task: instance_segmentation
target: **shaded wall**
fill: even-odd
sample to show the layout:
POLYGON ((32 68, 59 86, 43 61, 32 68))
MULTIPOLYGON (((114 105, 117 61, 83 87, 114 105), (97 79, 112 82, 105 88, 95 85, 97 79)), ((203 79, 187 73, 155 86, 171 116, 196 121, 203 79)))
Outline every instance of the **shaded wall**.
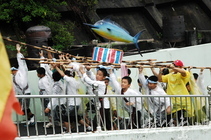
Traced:
MULTIPOLYGON (((167 43, 163 41, 163 28, 162 17, 170 17, 174 16, 183 15, 185 22, 185 30, 191 30, 195 27, 201 32, 203 33, 203 41, 199 43, 206 43, 211 42, 211 40, 207 39, 209 35, 203 32, 210 32, 211 32, 211 16, 210 11, 211 5, 211 1, 201 0, 203 1, 193 0, 130 0, 132 1, 126 0, 99 0, 97 5, 95 6, 95 10, 86 15, 88 18, 87 22, 93 24, 99 20, 100 20, 107 16, 111 16, 111 19, 127 30, 133 36, 139 31, 143 29, 147 30, 141 37, 140 39, 151 39, 151 38, 155 39, 155 43, 162 44, 162 48, 166 48, 171 47, 167 43)), ((78 24, 77 28, 78 30, 74 33, 77 37, 76 44, 80 44, 82 42, 80 38, 88 42, 92 40, 97 38, 102 42, 106 42, 109 41, 95 34, 90 28, 82 24, 80 25, 78 24)), ((186 41, 177 43, 175 47, 180 47, 187 46, 186 41)), ((156 48, 160 50, 160 47, 156 48)))

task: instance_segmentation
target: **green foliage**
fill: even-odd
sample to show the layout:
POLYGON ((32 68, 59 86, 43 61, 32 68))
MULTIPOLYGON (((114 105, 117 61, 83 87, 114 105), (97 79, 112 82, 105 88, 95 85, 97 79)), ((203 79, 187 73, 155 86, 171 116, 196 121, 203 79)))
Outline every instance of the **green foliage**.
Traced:
MULTIPOLYGON (((11 51, 16 51, 16 46, 14 45, 5 45, 6 48, 11 51)), ((27 55, 27 49, 24 45, 21 49, 21 53, 25 55, 27 55)))
POLYGON ((90 44, 86 41, 81 41, 81 44, 86 45, 90 44))
POLYGON ((90 9, 99 2, 97 1, 99 0, 75 0, 75 3, 77 3, 81 6, 86 6, 90 8, 90 9))
POLYGON ((10 51, 15 51, 16 50, 16 46, 12 45, 5 45, 7 49, 12 50, 10 51))
MULTIPOLYGON (((67 46, 68 46, 73 43, 74 39, 74 37, 72 33, 69 32, 74 28, 73 24, 65 23, 63 23, 67 25, 64 25, 58 22, 60 19, 61 15, 57 10, 58 6, 64 5, 68 5, 65 1, 57 0, 8 0, 0 0, 0 20, 5 22, 11 24, 14 29, 14 30, 19 31, 22 25, 22 23, 26 23, 33 22, 35 26, 36 25, 41 24, 50 27, 53 34, 52 39, 55 45, 55 48, 61 50, 67 46)), ((13 47, 8 46, 7 48, 13 51, 13 47)), ((17 36, 18 38, 18 33, 17 36)))
POLYGON ((125 53, 126 51, 127 53, 128 49, 127 47, 123 47, 122 49, 125 53))
POLYGON ((159 39, 162 39, 163 36, 161 32, 157 32, 157 35, 159 39))
POLYGON ((198 39, 202 39, 203 38, 203 34, 198 32, 197 37, 198 39))
POLYGON ((88 4, 87 5, 92 7, 93 6, 97 4, 98 2, 98 0, 82 0, 84 1, 88 4))
POLYGON ((34 18, 43 19, 54 20, 58 20, 56 19, 60 18, 60 13, 57 12, 56 7, 63 5, 67 5, 65 1, 57 0, 8 0, 0 0, 0 20, 5 21, 8 23, 10 23, 16 21, 26 22, 33 21, 34 18))
MULTIPOLYGON (((66 22, 60 23, 61 14, 57 10, 59 6, 64 6, 68 4, 70 7, 74 7, 71 9, 80 16, 78 16, 82 20, 84 19, 83 15, 86 15, 84 11, 91 11, 89 10, 93 8, 93 6, 97 4, 98 0, 0 0, 0 21, 11 25, 19 41, 20 39, 21 41, 21 37, 25 31, 26 26, 24 25, 35 25, 33 26, 39 25, 43 25, 48 27, 51 29, 52 33, 53 48, 60 50, 68 49, 70 45, 72 45, 75 40, 74 36, 73 31, 75 24, 71 22, 66 22)), ((6 47, 10 49, 11 50, 15 50, 9 45, 6 47)))
POLYGON ((52 32, 52 39, 54 44, 53 47, 54 49, 61 50, 68 49, 70 45, 72 45, 75 40, 74 37, 73 31, 74 27, 74 23, 70 22, 66 22, 62 24, 57 22, 49 21, 49 22, 47 21, 44 25, 50 28, 52 32))

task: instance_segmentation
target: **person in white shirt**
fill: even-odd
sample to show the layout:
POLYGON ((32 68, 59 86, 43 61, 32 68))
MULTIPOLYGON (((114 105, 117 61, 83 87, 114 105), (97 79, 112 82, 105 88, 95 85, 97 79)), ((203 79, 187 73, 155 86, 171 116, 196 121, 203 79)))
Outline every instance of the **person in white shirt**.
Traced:
MULTIPOLYGON (((82 81, 86 82, 88 85, 93 86, 97 86, 97 94, 100 95, 105 95, 106 93, 106 85, 104 80, 108 74, 106 70, 107 69, 102 68, 98 69, 97 73, 94 80, 93 80, 87 75, 85 70, 83 66, 82 65, 79 69, 79 70, 82 75, 82 81)), ((111 130, 110 110, 110 103, 108 99, 109 98, 99 98, 100 104, 100 116, 102 120, 102 122, 107 130, 111 130)), ((97 125, 96 122, 96 115, 93 122, 94 131, 95 130, 96 130, 97 125)), ((86 68, 89 69, 89 67, 86 68)))
POLYGON ((116 77, 112 71, 112 69, 110 69, 110 81, 113 86, 111 87, 114 87, 115 91, 116 94, 125 95, 126 97, 124 97, 122 101, 124 102, 124 107, 128 112, 130 115, 130 121, 128 126, 126 127, 131 128, 141 128, 141 115, 142 103, 140 98, 136 97, 127 97, 128 94, 129 95, 136 95, 138 96, 142 93, 139 93, 134 90, 130 88, 132 80, 129 76, 124 76, 121 81, 121 85, 118 83, 116 77))
MULTIPOLYGON (((152 66, 154 65, 151 61, 150 63, 152 67, 151 68, 152 73, 156 76, 158 77, 158 73, 156 72, 154 67, 152 66)), ((167 83, 161 82, 159 82, 159 86, 160 84, 166 93, 167 87, 167 83)), ((167 68, 163 68, 162 71, 162 75, 166 75, 169 74, 169 69, 167 68)))
MULTIPOLYGON (((44 68, 43 67, 39 67, 36 71, 37 71, 37 76, 40 78, 38 82, 39 94, 40 95, 50 95, 52 94, 51 90, 52 86, 51 80, 49 78, 46 74, 46 72, 44 68)), ((45 107, 46 109, 49 102, 49 98, 41 98, 42 108, 44 111, 45 109, 45 107)), ((48 116, 49 121, 50 122, 45 125, 44 126, 44 127, 49 128, 53 126, 51 122, 51 118, 50 113, 45 113, 45 116, 48 116)))
MULTIPOLYGON (((37 72, 37 76, 40 78, 38 82, 38 87, 40 91, 39 92, 40 95, 52 95, 52 91, 51 90, 53 85, 53 81, 52 76, 53 72, 51 71, 50 64, 48 64, 40 63, 40 67, 36 70, 37 72)), ((45 125, 44 123, 43 127, 49 128, 53 126, 52 122, 52 118, 50 117, 52 117, 50 113, 45 113, 45 116, 48 116, 49 122, 45 125)), ((41 98, 42 108, 44 108, 45 111, 45 107, 46 109, 49 102, 49 98, 41 98)), ((44 62, 45 57, 44 56, 42 49, 40 53, 39 51, 40 59, 44 59, 39 62, 44 62)), ((48 57, 50 53, 51 52, 48 52, 48 57)))
MULTIPOLYGON (((62 76, 66 83, 66 95, 79 95, 78 92, 80 85, 79 81, 78 81, 74 78, 76 73, 71 70, 67 70, 64 72, 57 67, 56 68, 56 69, 60 74, 62 76)), ((67 105, 69 110, 70 122, 71 124, 75 122, 76 122, 76 116, 77 118, 79 123, 85 125, 86 125, 87 130, 91 130, 91 127, 83 121, 82 117, 74 112, 78 112, 81 102, 81 98, 68 98, 67 103, 67 105)), ((69 125, 68 118, 68 114, 63 117, 64 124, 67 130, 68 133, 69 131, 69 125)), ((73 128, 75 127, 71 125, 71 128, 73 128)))
MULTIPOLYGON (((146 101, 147 106, 146 107, 148 111, 153 118, 152 123, 154 122, 154 125, 156 125, 156 127, 160 127, 164 126, 167 122, 167 115, 171 113, 171 107, 170 98, 168 97, 148 97, 146 101)), ((146 79, 144 76, 143 71, 143 67, 140 67, 139 70, 139 80, 142 85, 142 88, 145 95, 167 95, 165 91, 164 91, 162 87, 158 86, 158 77, 154 75, 151 76, 146 79)))
MULTIPOLYGON (((89 98, 86 104, 86 108, 85 112, 86 110, 86 114, 87 118, 86 121, 90 123, 90 121, 88 119, 88 112, 92 113, 92 114, 96 113, 95 103, 95 99, 92 97, 93 98, 89 98)), ((89 95, 94 95, 93 89, 91 85, 88 84, 82 80, 81 82, 86 86, 86 94, 89 95)), ((86 69, 86 73, 89 78, 90 76, 90 79, 95 80, 94 74, 90 69, 86 69)))
MULTIPOLYGON (((207 95, 208 93, 206 91, 204 83, 204 79, 203 72, 204 68, 200 69, 200 73, 192 73, 191 71, 192 67, 189 67, 188 70, 191 74, 189 82, 186 85, 187 90, 188 90, 191 95, 207 95)), ((192 100, 193 106, 194 104, 194 109, 195 113, 194 118, 193 120, 197 122, 195 123, 205 123, 209 117, 209 113, 206 112, 209 112, 209 106, 208 104, 209 102, 207 98, 195 98, 192 100)))
MULTIPOLYGON (((53 84, 52 75, 53 73, 51 69, 51 65, 50 64, 40 63, 40 67, 44 68, 45 70, 45 74, 48 78, 50 83, 53 84)), ((39 62, 44 62, 45 57, 44 56, 42 49, 40 53, 39 51, 40 59, 44 59, 39 62)), ((51 57, 48 59, 52 59, 50 58, 54 59, 53 58, 50 52, 48 52, 48 57, 51 57)))
MULTIPOLYGON (((139 92, 142 93, 142 84, 138 78, 137 81, 139 88, 139 92)), ((144 75, 145 79, 147 79, 149 77, 146 75, 144 75)))
MULTIPOLYGON (((60 106, 63 104, 65 104, 65 99, 63 98, 52 98, 48 104, 46 110, 45 108, 45 113, 49 113, 50 111, 54 111, 52 112, 53 116, 53 120, 51 121, 59 121, 61 122, 60 114, 59 107, 60 106)), ((61 75, 56 71, 57 72, 53 72, 52 77, 54 81, 52 88, 52 95, 64 95, 64 85, 62 81, 61 80, 61 75)))
MULTIPOLYGON (((203 75, 204 68, 202 68, 201 70, 200 68, 200 73, 199 74, 195 73, 193 73, 194 77, 194 78, 196 81, 196 83, 203 95, 208 95, 208 92, 207 92, 204 80, 204 73, 203 75)), ((209 102, 207 98, 206 99, 203 104, 204 104, 203 107, 203 111, 207 114, 207 118, 209 116, 207 112, 209 112, 209 106, 208 108, 209 105, 208 104, 209 102)))
POLYGON ((38 88, 40 89, 39 94, 42 95, 51 95, 51 90, 52 84, 51 86, 51 81, 47 75, 46 76, 46 72, 44 68, 43 67, 39 67, 36 71, 37 71, 37 76, 40 78, 38 82, 38 88))
POLYGON ((207 95, 208 94, 206 88, 205 89, 204 77, 204 73, 203 75, 204 68, 202 68, 201 70, 200 68, 200 73, 199 74, 195 73, 193 73, 193 75, 197 85, 202 93, 204 94, 202 95, 207 95))
MULTIPOLYGON (((19 65, 18 69, 14 67, 11 68, 11 72, 13 76, 13 84, 15 91, 16 94, 19 95, 30 95, 31 93, 28 82, 28 70, 27 65, 25 61, 26 60, 21 60, 21 58, 24 58, 23 54, 20 52, 21 48, 22 47, 18 44, 16 44, 17 56, 18 65, 19 65)), ((24 99, 19 99, 19 101, 22 107, 22 112, 23 110, 24 115, 26 115, 28 120, 28 124, 26 125, 34 125, 34 115, 31 111, 29 107, 30 105, 30 98, 22 98, 24 99)))

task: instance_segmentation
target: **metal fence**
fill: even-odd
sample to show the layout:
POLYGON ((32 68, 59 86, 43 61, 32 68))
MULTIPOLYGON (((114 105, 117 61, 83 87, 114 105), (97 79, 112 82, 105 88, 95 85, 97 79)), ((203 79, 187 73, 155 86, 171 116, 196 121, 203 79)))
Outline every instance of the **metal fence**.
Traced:
MULTIPOLYGON (((27 115, 22 116, 16 115, 14 121, 18 129, 18 137, 58 134, 71 133, 83 133, 97 131, 109 131, 133 129, 158 128, 169 127, 181 127, 197 125, 208 125, 211 115, 211 99, 209 95, 194 95, 162 96, 144 95, 136 96, 114 95, 76 95, 78 96, 72 95, 16 95, 17 98, 23 100, 29 98, 30 100, 30 108, 34 114, 35 122, 30 124, 27 115), (80 106, 76 106, 70 107, 67 103, 68 99, 74 99, 75 103, 78 98, 80 98, 81 102, 80 106), (52 109, 49 114, 45 113, 44 100, 49 98, 49 102, 52 109), (172 109, 170 114, 166 112, 168 98, 172 109), (48 128, 46 126, 49 121, 49 117, 52 123, 52 127, 48 128), (110 107, 105 107, 105 100, 109 100, 110 107), (131 102, 135 100, 135 104, 129 106, 126 102, 131 102), (53 108, 53 103, 56 98, 57 100, 57 105, 53 108), (126 96, 128 100, 125 101, 126 96), (152 102, 156 100, 156 103, 152 102)), ((24 110, 27 110, 26 106, 24 110)))

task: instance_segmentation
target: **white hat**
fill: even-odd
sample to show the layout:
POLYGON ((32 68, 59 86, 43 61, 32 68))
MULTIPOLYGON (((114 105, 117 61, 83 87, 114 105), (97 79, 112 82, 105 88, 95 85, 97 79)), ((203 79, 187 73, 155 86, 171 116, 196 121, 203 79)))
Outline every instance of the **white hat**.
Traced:
POLYGON ((18 69, 14 67, 11 67, 10 70, 13 71, 17 71, 18 69))

